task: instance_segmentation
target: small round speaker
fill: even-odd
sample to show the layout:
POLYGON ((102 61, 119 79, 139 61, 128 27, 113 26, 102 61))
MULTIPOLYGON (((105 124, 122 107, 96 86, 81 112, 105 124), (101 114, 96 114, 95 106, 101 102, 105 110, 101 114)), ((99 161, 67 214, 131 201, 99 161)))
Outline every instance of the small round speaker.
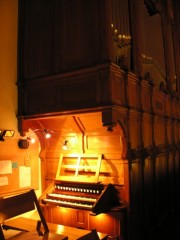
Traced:
POLYGON ((18 141, 18 145, 20 149, 27 149, 29 146, 29 141, 25 139, 21 139, 18 141))

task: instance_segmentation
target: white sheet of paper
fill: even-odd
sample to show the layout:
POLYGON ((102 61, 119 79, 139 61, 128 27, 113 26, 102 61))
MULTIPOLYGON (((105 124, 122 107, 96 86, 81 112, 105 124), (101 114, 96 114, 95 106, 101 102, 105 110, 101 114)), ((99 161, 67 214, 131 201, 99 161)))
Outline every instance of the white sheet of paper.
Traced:
POLYGON ((30 167, 22 166, 20 166, 19 169, 19 186, 20 188, 29 187, 31 186, 31 171, 30 167))
POLYGON ((0 174, 11 174, 12 172, 12 162, 9 160, 0 160, 0 174))
POLYGON ((0 177, 0 186, 3 186, 8 185, 8 177, 0 177))

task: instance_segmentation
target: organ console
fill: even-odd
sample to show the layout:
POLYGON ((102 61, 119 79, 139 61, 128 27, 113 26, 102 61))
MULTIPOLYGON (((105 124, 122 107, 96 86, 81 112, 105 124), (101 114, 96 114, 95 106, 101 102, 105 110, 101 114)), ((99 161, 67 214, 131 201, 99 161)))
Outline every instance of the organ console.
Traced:
POLYGON ((101 176, 103 167, 102 160, 105 161, 100 154, 66 154, 68 155, 61 154, 59 161, 55 179, 43 193, 40 198, 40 204, 42 207, 45 217, 48 222, 56 223, 68 226, 90 230, 95 229, 100 232, 103 232, 111 236, 118 236, 122 238, 123 234, 122 226, 124 210, 125 208, 120 199, 118 187, 109 182, 109 184, 101 180, 105 178, 105 171, 101 176))
POLYGON ((120 205, 118 194, 118 190, 111 184, 105 185, 98 181, 99 177, 100 168, 102 157, 101 155, 61 155, 56 176, 56 180, 54 182, 48 189, 48 191, 45 191, 41 197, 41 204, 48 205, 52 205, 80 209, 92 211, 92 213, 97 214, 108 211, 112 208, 120 205), (89 182, 91 179, 92 181, 96 178, 95 182, 89 182), (73 177, 74 181, 71 181, 73 177))
POLYGON ((108 184, 107 187, 100 183, 95 184, 89 183, 82 183, 66 182, 56 181, 54 184, 54 190, 51 192, 46 194, 46 197, 42 199, 42 203, 45 204, 54 204, 58 206, 59 206, 89 210, 96 214, 109 211, 112 208, 119 205, 119 200, 117 195, 117 191, 112 184, 108 184))

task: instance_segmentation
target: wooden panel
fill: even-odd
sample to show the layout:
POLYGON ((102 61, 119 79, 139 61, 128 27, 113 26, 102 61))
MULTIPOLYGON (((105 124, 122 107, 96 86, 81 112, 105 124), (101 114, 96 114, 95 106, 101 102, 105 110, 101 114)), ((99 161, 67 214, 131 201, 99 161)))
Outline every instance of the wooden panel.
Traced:
POLYGON ((151 110, 151 90, 150 86, 147 81, 142 81, 141 84, 141 105, 143 110, 147 112, 150 112, 151 110))
POLYGON ((74 210, 72 209, 57 207, 52 207, 52 206, 48 208, 50 212, 50 219, 47 219, 47 221, 54 223, 61 224, 67 226, 73 227, 75 226, 75 222, 72 220, 75 219, 74 214, 74 210))
POLYGON ((88 1, 79 0, 76 2, 68 0, 66 1, 59 1, 55 0, 46 2, 38 1, 31 1, 25 2, 22 0, 20 3, 20 21, 21 25, 19 34, 21 50, 20 62, 22 65, 21 73, 26 80, 39 76, 44 76, 61 72, 65 72, 76 69, 94 65, 98 62, 106 62, 109 58, 109 47, 107 43, 107 35, 106 31, 110 28, 110 22, 106 22, 108 18, 106 10, 107 1, 102 1, 102 2, 87 0, 88 1))
POLYGON ((151 116, 147 114, 143 114, 142 127, 142 134, 144 147, 146 147, 151 146, 153 142, 153 137, 152 139, 153 133, 152 117, 153 116, 151 116))
POLYGON ((173 134, 172 121, 170 120, 168 121, 167 122, 167 139, 170 144, 173 140, 173 134))
POLYGON ((96 216, 91 214, 91 212, 87 211, 58 207, 50 207, 49 209, 51 213, 51 219, 48 219, 49 222, 55 223, 71 227, 80 228, 90 230, 95 229, 99 232, 103 232, 113 236, 118 236, 123 238, 124 232, 123 223, 124 225, 124 217, 123 212, 109 212, 106 214, 100 214, 96 216))
POLYGON ((49 210, 51 215, 50 219, 47 220, 50 221, 50 222, 72 227, 84 229, 89 229, 88 224, 88 218, 89 212, 87 211, 72 209, 65 208, 61 207, 49 207, 49 210))
POLYGON ((110 78, 111 84, 110 86, 111 96, 113 103, 123 105, 126 103, 126 88, 125 80, 124 76, 123 71, 121 71, 117 65, 113 64, 111 64, 111 68, 110 73, 111 73, 110 78))
POLYGON ((10 218, 12 218, 16 216, 30 211, 35 209, 33 194, 32 196, 30 192, 29 192, 18 195, 5 198, 0 198, 0 222, 3 223, 5 219, 6 220, 10 218))
POLYGON ((154 113, 161 115, 165 115, 165 105, 163 93, 155 89, 154 88, 152 99, 152 105, 154 113))
MULTIPOLYGON (((124 79, 122 73, 118 67, 112 64, 107 63, 102 65, 97 65, 93 67, 71 72, 58 75, 52 75, 48 77, 38 78, 33 79, 33 81, 27 82, 25 83, 25 87, 19 86, 19 91, 21 94, 19 100, 24 115, 39 114, 48 113, 71 110, 76 110, 86 108, 98 107, 107 105, 114 104, 122 105, 126 103, 126 99, 124 79)), ((137 92, 133 95, 136 96, 137 92)))
POLYGON ((174 135, 173 133, 175 143, 179 144, 178 143, 179 139, 178 126, 178 122, 176 121, 174 121, 174 127, 173 125, 174 135))
POLYGON ((46 178, 49 179, 53 179, 51 180, 55 179, 58 166, 58 157, 57 159, 55 158, 56 159, 49 157, 47 157, 48 161, 46 167, 47 165, 47 171, 46 178))
MULTIPOLYGON (((66 70, 68 69, 77 68, 88 65, 92 65, 96 63, 98 59, 99 53, 100 47, 99 49, 100 44, 99 29, 99 21, 100 19, 98 15, 100 10, 97 1, 84 1, 80 0, 77 2, 69 1, 64 6, 65 16, 64 14, 65 20, 66 28, 62 29, 65 31, 60 35, 65 35, 64 41, 65 55, 64 55, 66 70), (68 30, 71 29, 71 31, 68 30)), ((103 26, 100 27, 104 28, 103 26)), ((61 29, 58 30, 61 31, 61 29)))
MULTIPOLYGON (((27 82, 25 88, 21 89, 21 85, 19 91, 23 90, 22 91, 22 99, 18 99, 24 102, 24 104, 21 103, 23 111, 25 115, 34 114, 58 112, 58 111, 80 109, 90 107, 95 107, 111 103, 112 99, 111 93, 109 88, 110 80, 110 65, 106 64, 84 69, 80 71, 76 71, 60 75, 54 75, 50 77, 39 78, 32 82, 27 82)), ((118 91, 118 96, 120 96, 121 88, 118 91)), ((119 98, 114 100, 119 101, 119 98)))
POLYGON ((26 97, 25 114, 31 114, 44 113, 48 112, 79 108, 90 106, 94 106, 97 104, 96 91, 97 91, 96 86, 96 82, 98 79, 98 74, 92 74, 90 75, 76 77, 74 75, 73 79, 63 79, 63 81, 54 82, 46 82, 39 84, 34 84, 28 87, 26 91, 26 97), (43 101, 40 100, 43 99, 43 101))
MULTIPOLYGON (((98 135, 92 134, 87 134, 86 139, 86 145, 87 151, 95 151, 95 152, 103 149, 103 153, 110 152, 110 151, 115 153, 122 152, 121 148, 123 147, 121 142, 120 140, 120 136, 118 135, 112 134, 108 134, 108 131, 106 135, 104 135, 99 133, 98 135), (117 146, 119 143, 119 149, 117 146)), ((121 156, 120 157, 121 159, 121 156)))
POLYGON ((172 116, 176 118, 180 117, 179 116, 179 114, 178 101, 176 99, 173 99, 172 104, 172 116))
POLYGON ((166 129, 165 122, 164 118, 162 118, 156 117, 154 121, 154 138, 156 142, 156 145, 160 145, 165 143, 165 137, 166 131, 165 133, 166 129))
POLYGON ((132 111, 130 112, 130 116, 129 123, 131 136, 130 134, 130 140, 132 148, 134 148, 139 147, 140 143, 140 132, 141 134, 140 125, 140 116, 138 112, 132 111))
POLYGON ((165 100, 166 114, 168 117, 171 117, 172 113, 172 104, 170 96, 166 95, 164 96, 165 100))
POLYGON ((117 236, 121 238, 123 238, 123 234, 124 234, 123 230, 124 230, 121 224, 121 220, 123 225, 124 221, 123 223, 123 213, 119 212, 110 212, 107 214, 102 214, 95 216, 89 214, 89 229, 95 229, 98 231, 108 233, 108 235, 113 236, 117 236), (102 224, 99 224, 100 223, 102 224))
POLYGON ((87 223, 88 223, 87 218, 88 220, 88 214, 90 214, 85 211, 77 210, 76 213, 76 227, 79 228, 83 229, 87 229, 87 228, 89 229, 91 228, 88 228, 87 223))
POLYGON ((132 75, 128 75, 128 95, 129 105, 134 108, 139 109, 139 97, 140 93, 139 90, 139 86, 137 78, 135 78, 135 76, 131 74, 132 75))

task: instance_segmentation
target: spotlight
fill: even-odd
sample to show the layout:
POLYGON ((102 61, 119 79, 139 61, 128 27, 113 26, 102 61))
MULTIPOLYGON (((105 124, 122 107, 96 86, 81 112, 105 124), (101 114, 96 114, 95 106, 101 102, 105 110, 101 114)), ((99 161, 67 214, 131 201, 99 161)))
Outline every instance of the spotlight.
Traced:
POLYGON ((27 137, 27 140, 32 143, 32 144, 36 142, 35 138, 31 137, 27 137))
POLYGON ((13 130, 0 130, 0 141, 4 141, 5 139, 4 140, 5 137, 10 138, 12 138, 14 135, 15 131, 13 130))
POLYGON ((49 131, 45 129, 44 130, 44 134, 46 139, 52 138, 51 137, 51 135, 49 131))
POLYGON ((45 137, 47 139, 51 138, 51 132, 53 132, 47 129, 35 129, 32 131, 36 132, 37 131, 41 131, 45 137))
POLYGON ((68 150, 70 148, 69 143, 69 141, 67 140, 65 140, 63 146, 63 150, 68 150))

